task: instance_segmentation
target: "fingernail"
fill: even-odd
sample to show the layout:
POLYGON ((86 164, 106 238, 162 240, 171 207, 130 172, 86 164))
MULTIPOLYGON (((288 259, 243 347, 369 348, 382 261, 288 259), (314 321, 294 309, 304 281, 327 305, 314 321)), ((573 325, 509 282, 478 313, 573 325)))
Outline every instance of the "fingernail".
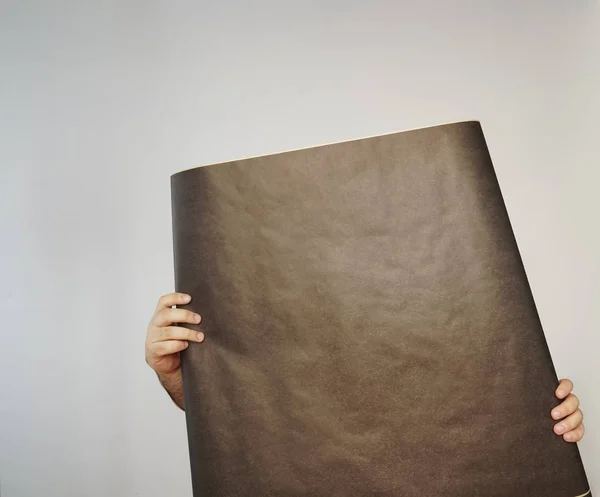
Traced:
POLYGON ((200 332, 198 332, 197 335, 198 340, 202 341, 204 338, 204 334, 200 332))
POLYGON ((186 294, 187 295, 183 295, 182 298, 183 301, 187 302, 191 300, 191 297, 190 296, 186 294))
POLYGON ((566 393, 562 390, 559 390, 557 393, 559 397, 563 397, 565 394, 566 393))
POLYGON ((565 435, 565 438, 568 440, 573 440, 573 438, 574 438, 572 434, 569 434, 565 435))
POLYGON ((556 410, 552 412, 553 417, 555 418, 559 418, 560 414, 560 411, 556 410))
POLYGON ((197 314, 194 315, 194 319, 196 322, 200 322, 201 318, 201 316, 197 314))
POLYGON ((556 427, 558 433, 562 433, 564 430, 564 426, 562 425, 558 425, 557 428, 556 427))

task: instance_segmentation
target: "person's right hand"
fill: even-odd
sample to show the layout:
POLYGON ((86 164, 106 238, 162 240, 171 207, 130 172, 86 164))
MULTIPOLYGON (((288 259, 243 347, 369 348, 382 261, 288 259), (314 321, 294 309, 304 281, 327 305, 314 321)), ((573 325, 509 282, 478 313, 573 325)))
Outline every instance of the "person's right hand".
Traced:
POLYGON ((191 300, 191 296, 181 293, 170 293, 162 296, 159 300, 147 330, 145 346, 146 363, 159 375, 171 375, 180 371, 180 360, 179 353, 187 347, 189 341, 200 342, 204 341, 204 334, 178 325, 185 323, 199 324, 202 319, 199 315, 186 309, 172 308, 172 306, 188 304, 191 300))

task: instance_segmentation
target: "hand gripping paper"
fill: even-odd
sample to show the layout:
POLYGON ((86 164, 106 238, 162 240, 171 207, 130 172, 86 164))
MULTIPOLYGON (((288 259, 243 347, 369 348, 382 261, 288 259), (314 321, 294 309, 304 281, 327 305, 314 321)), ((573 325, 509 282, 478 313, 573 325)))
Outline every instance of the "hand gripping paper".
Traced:
POLYGON ((460 122, 190 169, 171 176, 176 290, 193 295, 189 308, 203 315, 201 326, 185 325, 206 331, 205 343, 192 343, 182 355, 186 415, 194 497, 573 497, 591 494, 578 449, 553 433, 550 410, 560 402, 554 397, 557 378, 480 124, 476 122, 460 122))

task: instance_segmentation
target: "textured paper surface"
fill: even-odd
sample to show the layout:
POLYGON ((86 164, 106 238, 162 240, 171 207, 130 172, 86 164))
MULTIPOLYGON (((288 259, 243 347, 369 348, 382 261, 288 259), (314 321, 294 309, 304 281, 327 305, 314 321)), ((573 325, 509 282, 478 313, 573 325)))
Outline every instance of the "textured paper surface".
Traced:
POLYGON ((194 497, 392 497, 425 496, 454 497, 576 497, 589 491, 578 448, 554 434, 550 410, 559 403, 554 396, 557 378, 479 122, 462 122, 195 168, 171 176, 176 289, 194 296, 189 308, 201 314, 206 337, 204 344, 191 344, 182 357, 188 435, 194 497))

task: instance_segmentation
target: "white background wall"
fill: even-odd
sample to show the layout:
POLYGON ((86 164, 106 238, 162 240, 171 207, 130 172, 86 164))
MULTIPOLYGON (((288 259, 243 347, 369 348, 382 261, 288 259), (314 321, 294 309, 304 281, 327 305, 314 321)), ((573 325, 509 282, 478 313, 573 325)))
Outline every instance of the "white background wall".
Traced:
POLYGON ((144 332, 158 296, 173 290, 169 175, 196 165, 470 118, 482 121, 559 375, 573 378, 586 415, 587 433, 580 447, 591 482, 600 490, 600 398, 596 395, 600 323, 600 276, 598 116, 600 112, 600 4, 589 1, 355 1, 351 0, 222 2, 131 1, 5 1, 0 2, 0 203, 1 229, 0 326, 0 482, 3 497, 63 496, 191 496, 184 418, 160 388, 144 360, 144 332))

